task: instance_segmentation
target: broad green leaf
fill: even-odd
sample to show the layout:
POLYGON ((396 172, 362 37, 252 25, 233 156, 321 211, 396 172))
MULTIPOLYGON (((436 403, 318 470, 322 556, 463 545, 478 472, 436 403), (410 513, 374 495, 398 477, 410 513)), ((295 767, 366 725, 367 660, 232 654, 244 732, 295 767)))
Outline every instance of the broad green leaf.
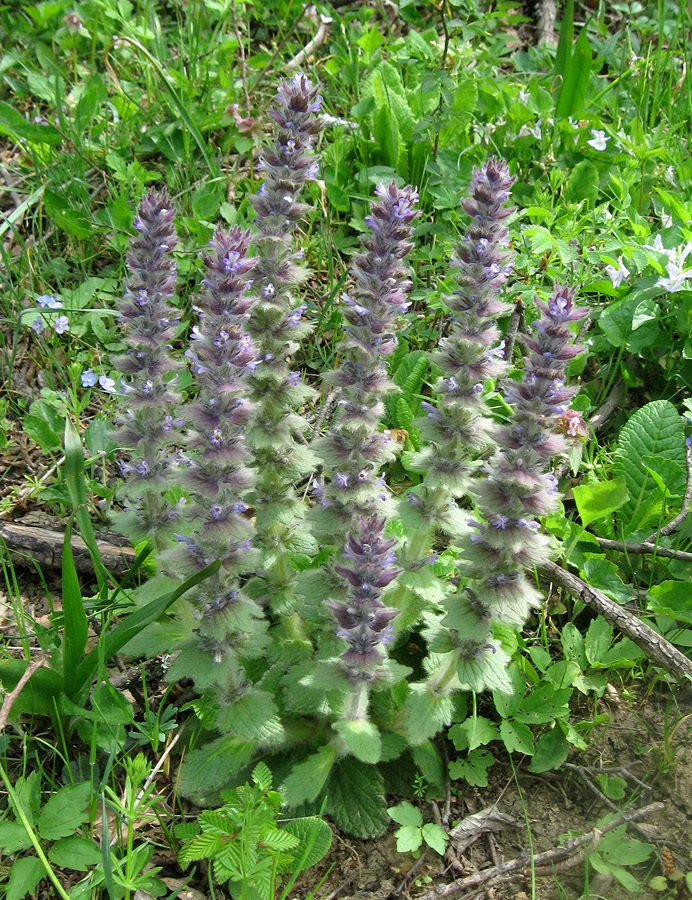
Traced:
POLYGON ((521 722, 505 719, 500 722, 500 736, 507 750, 511 753, 516 751, 528 755, 533 755, 534 749, 533 733, 529 727, 521 722))
POLYGON ((669 497, 681 497, 684 493, 686 482, 686 475, 682 467, 677 463, 669 459, 651 456, 645 456, 643 460, 647 470, 656 483, 662 495, 669 497))
POLYGON ((290 806, 296 806, 314 801, 320 794, 329 776, 336 759, 337 753, 336 747, 330 744, 323 747, 303 761, 294 766, 291 772, 282 785, 282 791, 286 803, 290 806))
POLYGON ((563 732, 559 726, 556 727, 540 736, 536 742, 534 755, 529 766, 530 772, 539 773, 560 767, 567 759, 569 751, 569 745, 563 732))
POLYGON ((358 719, 354 720, 342 720, 335 723, 333 727, 340 735, 353 755, 362 762, 374 764, 380 761, 381 753, 381 739, 377 727, 371 722, 365 719, 358 719))
POLYGON ((627 297, 621 301, 609 304, 603 311, 598 321, 599 326, 610 343, 616 347, 624 346, 631 352, 638 352, 644 348, 653 344, 660 330, 657 320, 649 320, 639 324, 635 332, 634 325, 634 318, 641 301, 637 295, 627 297))
POLYGON ((554 75, 564 77, 567 66, 571 58, 574 39, 574 0, 567 0, 560 25, 559 37, 555 60, 554 75))
POLYGON ((589 160, 581 160, 573 169, 567 182, 567 200, 577 203, 585 200, 589 206, 594 206, 598 198, 599 188, 599 175, 596 166, 589 160))
POLYGON ((443 828, 435 823, 428 823, 423 826, 421 831, 424 841, 434 850, 440 855, 444 855, 449 836, 443 828))
POLYGON ((90 783, 86 782, 76 785, 63 787, 50 797, 40 814, 38 822, 38 831, 43 840, 55 840, 72 835, 88 818, 87 808, 91 798, 92 787, 90 783))
POLYGON ((0 133, 8 135, 21 143, 23 139, 32 143, 42 143, 51 146, 59 146, 62 141, 62 135, 52 126, 29 123, 22 115, 7 103, 0 101, 0 133))
POLYGON ((42 863, 36 856, 27 856, 15 861, 11 866, 9 879, 4 894, 4 900, 21 900, 28 894, 33 894, 39 882, 46 874, 42 863))
POLYGON ((430 740, 412 748, 412 753, 414 762, 427 782, 432 785, 444 785, 444 773, 442 760, 434 744, 430 740))
POLYGON ((414 852, 423 844, 422 828, 406 825, 398 829, 395 833, 397 852, 401 853, 414 852))
POLYGON ((440 730, 451 722, 453 713, 452 699, 448 696, 432 695, 425 684, 412 684, 406 702, 409 741, 413 746, 424 743, 428 739, 434 737, 440 730))
POLYGON ((47 422, 40 415, 26 414, 22 420, 22 426, 28 437, 36 443, 44 452, 49 453, 60 447, 60 437, 55 433, 47 422))
POLYGON ((629 499, 620 509, 618 519, 624 527, 625 536, 647 524, 647 503, 659 495, 659 489, 655 481, 646 469, 646 458, 653 457, 672 461, 684 471, 686 467, 685 436, 683 422, 674 405, 668 400, 655 400, 635 412, 621 430, 615 455, 614 475, 624 477, 629 493, 629 499))
POLYGON ((246 695, 229 706, 220 710, 217 720, 217 727, 222 731, 231 731, 235 734, 248 739, 271 743, 275 743, 283 739, 283 727, 278 717, 278 711, 272 695, 268 692, 259 690, 250 690, 246 695))
POLYGON ((573 491, 575 501, 582 523, 585 528, 595 520, 608 516, 623 506, 629 498, 625 477, 621 477, 610 481, 574 486, 573 491))
POLYGON ((457 750, 473 750, 480 746, 487 744, 497 739, 499 735, 497 725, 483 716, 471 716, 462 723, 453 725, 449 730, 448 734, 457 750))
POLYGON ((34 770, 25 777, 20 775, 15 784, 15 794, 16 804, 23 809, 27 819, 33 827, 36 824, 40 807, 41 797, 41 776, 38 770, 34 770))
POLYGON ((647 608, 658 615, 666 615, 676 620, 692 624, 692 592, 689 582, 667 580, 661 582, 657 585, 652 586, 647 593, 647 608))
POLYGON ((10 855, 15 853, 20 850, 28 849, 32 844, 29 834, 21 823, 6 821, 0 823, 0 848, 5 854, 10 855))
POLYGON ((179 790, 185 796, 204 794, 219 789, 245 765, 249 762, 256 746, 255 742, 237 735, 229 734, 221 737, 191 751, 186 756, 180 771, 179 790))
POLYGON ((582 576, 591 587, 601 590, 618 603, 623 604, 629 602, 632 598, 632 588, 624 584, 620 578, 615 563, 604 558, 596 558, 585 560, 582 576))
POLYGON ((394 424, 399 428, 410 430, 413 424, 414 419, 414 415, 406 399, 400 396, 397 401, 395 419, 394 424))
POLYGON ((624 779, 606 773, 601 775, 596 775, 595 778, 604 794, 611 800, 620 800, 625 799, 627 783, 624 779))
POLYGON ((423 824, 423 818, 420 810, 407 801, 402 801, 399 805, 387 808, 387 812, 394 822, 400 825, 420 828, 423 824))
POLYGON ((568 717, 569 713, 568 703, 572 693, 570 688, 557 689, 552 685, 543 681, 538 684, 533 691, 523 699, 515 716, 517 720, 526 724, 539 724, 552 722, 556 718, 568 717))
POLYGON ((564 656, 568 659, 573 660, 579 665, 581 669, 585 669, 588 663, 584 649, 584 637, 574 623, 569 622, 563 627, 561 635, 561 640, 564 656))
POLYGON ((495 760, 491 753, 484 749, 478 749, 471 752, 466 759, 459 759, 451 761, 449 765, 449 777, 454 780, 463 779, 471 786, 484 787, 488 785, 487 770, 494 764, 495 760))
POLYGON ((102 862, 102 851, 94 841, 78 836, 72 836, 56 841, 48 852, 49 859, 60 867, 80 871, 86 871, 89 866, 98 864, 102 862))
POLYGON ((376 767, 367 765, 351 757, 346 757, 334 769, 329 779, 327 812, 346 833, 364 839, 377 837, 384 833, 389 823, 384 795, 384 781, 376 767))
POLYGON ((297 863, 301 863, 301 870, 310 868, 320 861, 327 853, 331 847, 333 836, 332 829, 323 819, 315 817, 303 817, 295 819, 291 819, 281 824, 281 829, 295 836, 299 841, 299 845, 293 853, 294 862, 287 867, 288 871, 292 871, 297 863))
MULTIPOLYGON (((36 671, 25 685, 13 705, 13 714, 18 712, 37 715, 51 715, 54 711, 54 704, 63 690, 63 681, 61 676, 58 672, 44 667, 36 671)), ((0 681, 5 691, 13 690, 28 666, 23 660, 5 659, 0 661, 0 681)))
POLYGON ((371 26, 361 37, 357 39, 356 43, 368 54, 372 54, 385 42, 385 38, 375 26, 371 26))
POLYGON ((597 845, 597 849, 602 859, 611 864, 623 866, 637 865, 647 860, 655 849, 653 844, 643 842, 626 834, 626 826, 621 826, 602 836, 597 845))

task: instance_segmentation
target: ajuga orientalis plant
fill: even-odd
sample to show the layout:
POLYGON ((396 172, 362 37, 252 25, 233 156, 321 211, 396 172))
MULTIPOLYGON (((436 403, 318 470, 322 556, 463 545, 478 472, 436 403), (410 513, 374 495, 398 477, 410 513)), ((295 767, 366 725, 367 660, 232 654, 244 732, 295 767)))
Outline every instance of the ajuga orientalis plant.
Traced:
POLYGON ((512 309, 503 294, 512 270, 510 194, 514 180, 503 161, 493 158, 476 168, 461 208, 469 223, 450 251, 449 269, 456 288, 444 298, 447 309, 438 346, 428 354, 434 376, 418 422, 420 449, 405 452, 384 425, 385 398, 396 391, 388 364, 407 314, 415 275, 407 261, 415 240, 417 191, 395 181, 377 186, 340 303, 342 318, 334 371, 324 375, 323 390, 335 392, 335 415, 312 435, 309 417, 319 385, 308 384, 293 360, 313 329, 303 287, 309 278, 300 243, 301 225, 311 210, 309 183, 318 177, 322 97, 306 75, 281 81, 270 117, 275 130, 259 156, 262 185, 250 199, 257 216, 249 229, 217 230, 203 259, 204 274, 193 303, 197 319, 186 355, 192 367, 194 399, 182 406, 174 386, 179 354, 171 351, 175 326, 172 206, 165 193, 149 192, 141 203, 128 261, 128 282, 122 312, 129 350, 119 364, 125 377, 119 441, 132 452, 123 465, 123 495, 136 533, 153 541, 165 571, 188 574, 220 559, 220 569, 189 594, 169 678, 193 677, 203 736, 184 761, 179 788, 200 800, 244 775, 262 757, 283 780, 284 799, 295 806, 322 802, 345 830, 364 836, 376 835, 388 824, 378 763, 394 759, 411 747, 415 758, 437 758, 431 739, 451 721, 456 692, 512 689, 503 634, 521 628, 542 597, 526 572, 552 553, 539 519, 554 509, 559 495, 551 461, 566 448, 555 427, 575 391, 566 384, 566 365, 581 349, 574 344, 575 324, 585 313, 574 306, 574 289, 557 283, 525 343, 527 354, 514 371, 504 356, 501 323, 512 309), (415 677, 399 650, 413 629, 423 636, 427 652, 415 677), (498 422, 486 401, 491 390, 503 393, 512 415, 498 422), (387 477, 397 456, 412 477, 407 490, 387 477), (173 475, 182 500, 168 503, 173 475), (444 578, 435 564, 443 551, 448 562, 444 578))

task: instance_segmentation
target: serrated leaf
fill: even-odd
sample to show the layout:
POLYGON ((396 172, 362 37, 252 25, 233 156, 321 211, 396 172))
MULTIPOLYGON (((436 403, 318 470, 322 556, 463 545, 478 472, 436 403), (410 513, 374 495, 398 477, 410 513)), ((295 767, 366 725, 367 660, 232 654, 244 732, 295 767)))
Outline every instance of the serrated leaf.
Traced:
POLYGON ((460 682, 476 692, 481 692, 485 690, 497 691, 508 694, 512 693, 513 688, 511 679, 506 670, 511 658, 497 644, 489 642, 478 657, 461 658, 457 665, 457 674, 460 682))
POLYGON ((381 736, 382 749, 381 762, 387 762, 393 760, 398 759, 408 746, 406 739, 402 735, 391 733, 386 733, 381 736))
POLYGON ((336 760, 337 750, 333 745, 326 745, 310 756, 304 761, 294 766, 291 772, 282 785, 282 791, 286 803, 290 806, 297 806, 304 803, 314 801, 320 794, 336 760))
POLYGON ((415 417, 407 401, 404 397, 398 397, 396 407, 395 423, 396 427, 407 430, 411 429, 415 417))
POLYGON ((217 726, 221 731, 230 731, 237 735, 252 740, 256 740, 268 743, 278 743, 283 737, 284 731, 278 716, 278 712, 272 696, 267 692, 254 689, 228 707, 221 710, 218 717, 217 726))
POLYGON ((252 772, 252 778, 254 783, 263 791, 267 791, 271 789, 273 781, 271 772, 266 763, 260 761, 255 767, 252 772))
POLYGON ((449 837, 446 831, 439 825, 435 823, 428 823, 423 826, 421 833, 424 840, 428 845, 440 855, 444 855, 449 837))
POLYGON ((12 865, 9 880, 6 886, 4 900, 21 900, 28 894, 32 894, 41 879, 45 874, 45 870, 40 860, 32 855, 15 861, 12 865))
POLYGON ((5 821, 0 824, 0 848, 8 855, 15 853, 20 850, 27 849, 32 846, 31 840, 23 825, 19 823, 5 821))
POLYGON ((270 849, 280 851, 290 850, 296 848, 299 844, 299 840, 296 836, 285 830, 281 830, 272 828, 263 832, 261 838, 261 842, 270 849))
POLYGON ((41 837, 45 840, 55 840, 72 835, 78 827, 86 821, 87 815, 86 810, 91 798, 92 786, 89 782, 72 786, 67 786, 60 789, 50 797, 40 814, 38 821, 38 830, 41 837))
POLYGON ((685 437, 682 419, 673 404, 666 400, 655 400, 635 412, 621 430, 615 455, 614 475, 624 477, 631 499, 621 508, 618 518, 623 524, 626 536, 638 527, 646 526, 647 502, 658 495, 658 486, 646 469, 646 457, 657 457, 670 460, 685 470, 686 466, 685 437))
POLYGON ((48 852, 48 858, 59 867, 81 871, 86 871, 89 866, 99 864, 103 862, 102 852, 95 842, 86 838, 78 836, 72 836, 57 841, 53 844, 48 852))
POLYGON ((434 736, 452 721, 453 709, 452 699, 448 696, 436 696, 431 693, 425 684, 412 684, 406 702, 409 742, 414 746, 423 743, 434 736))
POLYGON ((412 748, 413 759, 415 764, 420 770, 422 775, 429 784, 440 786, 444 784, 444 773, 442 760, 434 744, 430 740, 412 748))
POLYGON ((403 826, 409 826, 419 828, 423 826, 423 818, 420 810, 407 801, 403 801, 396 806, 387 808, 387 813, 394 822, 403 826))
POLYGON ((369 766, 351 757, 346 757, 333 771, 329 782, 327 811, 344 831, 359 838, 366 839, 380 836, 387 829, 388 819, 384 794, 384 779, 374 766, 369 766))
POLYGON ((257 742, 235 735, 225 735, 189 752, 184 759, 179 779, 178 788, 183 796, 204 794, 220 788, 231 778, 251 759, 257 742))
POLYGON ((365 763, 374 764, 380 761, 381 755, 381 739, 377 727, 371 722, 365 719, 357 719, 355 720, 342 720, 335 723, 333 727, 341 736, 351 753, 358 759, 365 763))
POLYGON ((422 828, 406 825, 398 829, 395 833, 397 848, 397 853, 416 852, 423 842, 422 828))

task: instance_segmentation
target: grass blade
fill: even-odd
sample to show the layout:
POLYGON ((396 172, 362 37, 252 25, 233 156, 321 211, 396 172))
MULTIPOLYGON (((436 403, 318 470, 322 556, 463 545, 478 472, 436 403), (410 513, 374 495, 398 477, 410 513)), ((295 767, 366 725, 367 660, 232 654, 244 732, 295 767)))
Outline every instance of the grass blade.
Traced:
POLYGON ((564 77, 571 55, 571 49, 574 42, 574 0, 568 0, 565 7, 563 18, 561 23, 559 39, 556 54, 554 71, 554 75, 564 77))
POLYGON ((559 95, 556 108, 556 117, 562 117, 572 116, 579 113, 583 107, 590 78, 592 62, 592 52, 589 42, 586 26, 581 31, 573 54, 566 69, 564 80, 559 95))

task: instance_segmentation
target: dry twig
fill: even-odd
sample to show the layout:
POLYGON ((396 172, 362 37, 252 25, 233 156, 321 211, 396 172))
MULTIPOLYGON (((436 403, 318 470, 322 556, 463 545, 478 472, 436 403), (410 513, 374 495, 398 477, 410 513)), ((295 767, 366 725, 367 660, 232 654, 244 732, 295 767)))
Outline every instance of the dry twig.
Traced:
POLYGON ((2 734, 7 724, 13 706, 25 686, 36 671, 45 665, 48 659, 47 655, 43 654, 30 662, 14 688, 10 692, 5 694, 3 700, 0 710, 0 735, 2 734))

